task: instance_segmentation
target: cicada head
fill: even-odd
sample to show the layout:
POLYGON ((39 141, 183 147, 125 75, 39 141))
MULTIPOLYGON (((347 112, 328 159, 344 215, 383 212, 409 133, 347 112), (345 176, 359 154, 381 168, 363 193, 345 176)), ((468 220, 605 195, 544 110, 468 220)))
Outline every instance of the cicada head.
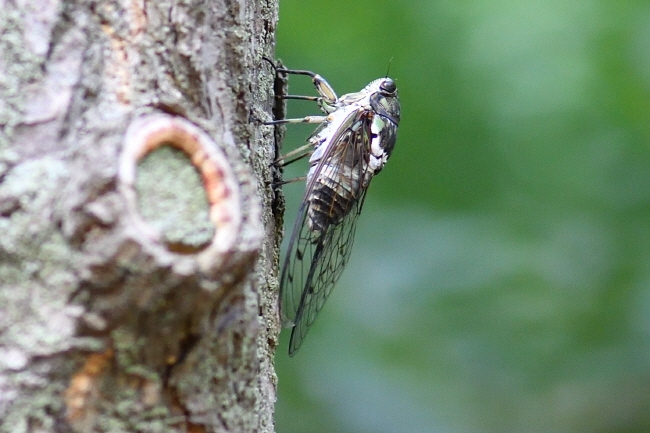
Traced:
POLYGON ((397 126, 400 120, 400 105, 397 88, 394 81, 389 78, 385 78, 376 81, 378 84, 378 90, 373 93, 370 98, 370 104, 375 113, 385 118, 393 123, 397 126))

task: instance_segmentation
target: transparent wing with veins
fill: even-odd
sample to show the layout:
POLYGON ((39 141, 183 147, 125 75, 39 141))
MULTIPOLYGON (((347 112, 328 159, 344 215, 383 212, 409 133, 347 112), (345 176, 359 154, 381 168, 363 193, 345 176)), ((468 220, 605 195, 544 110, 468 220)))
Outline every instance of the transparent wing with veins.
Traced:
POLYGON ((348 261, 353 244, 357 219, 361 211, 367 189, 368 169, 368 151, 371 117, 370 113, 361 111, 350 114, 317 164, 309 183, 290 239, 281 277, 281 310, 284 323, 293 327, 290 341, 289 354, 294 355, 342 272, 348 261), (321 193, 322 182, 328 182, 335 189, 346 188, 352 196, 345 202, 346 208, 342 217, 334 211, 335 206, 340 206, 341 197, 321 193), (325 212, 321 214, 322 230, 315 229, 310 210, 316 203, 325 212))

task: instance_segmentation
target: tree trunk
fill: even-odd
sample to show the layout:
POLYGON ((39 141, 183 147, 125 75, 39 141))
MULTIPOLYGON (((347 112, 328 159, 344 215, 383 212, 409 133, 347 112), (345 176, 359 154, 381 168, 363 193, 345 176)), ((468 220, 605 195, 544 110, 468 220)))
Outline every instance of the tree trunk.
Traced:
POLYGON ((260 58, 272 56, 278 2, 271 0, 134 0, 0 0, 0 407, 0 432, 159 432, 273 432, 272 415, 276 392, 273 359, 279 328, 277 317, 277 264, 280 223, 271 164, 276 152, 272 128, 261 127, 257 119, 270 118, 273 102, 273 70, 260 58))

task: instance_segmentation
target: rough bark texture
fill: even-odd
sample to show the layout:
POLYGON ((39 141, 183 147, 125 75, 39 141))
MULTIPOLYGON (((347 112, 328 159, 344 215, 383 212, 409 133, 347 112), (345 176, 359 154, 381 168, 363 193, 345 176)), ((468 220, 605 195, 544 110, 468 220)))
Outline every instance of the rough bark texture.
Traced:
POLYGON ((276 152, 272 130, 255 121, 271 117, 273 72, 261 57, 272 57, 278 2, 270 0, 0 0, 0 366, 0 431, 109 432, 205 431, 210 432, 272 432, 275 379, 272 360, 277 340, 276 279, 279 228, 270 164, 276 152))

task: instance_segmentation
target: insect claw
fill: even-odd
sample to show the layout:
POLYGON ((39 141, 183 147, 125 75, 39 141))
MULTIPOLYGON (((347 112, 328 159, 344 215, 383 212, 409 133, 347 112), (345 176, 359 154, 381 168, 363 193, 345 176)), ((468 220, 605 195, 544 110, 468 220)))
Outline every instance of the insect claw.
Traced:
POLYGON ((274 61, 269 58, 265 56, 262 56, 262 60, 264 60, 268 62, 273 68, 273 69, 277 71, 277 68, 274 62, 274 61))
POLYGON ((267 121, 263 121, 253 114, 252 113, 249 117, 249 121, 251 122, 255 122, 263 125, 267 125, 267 121))

